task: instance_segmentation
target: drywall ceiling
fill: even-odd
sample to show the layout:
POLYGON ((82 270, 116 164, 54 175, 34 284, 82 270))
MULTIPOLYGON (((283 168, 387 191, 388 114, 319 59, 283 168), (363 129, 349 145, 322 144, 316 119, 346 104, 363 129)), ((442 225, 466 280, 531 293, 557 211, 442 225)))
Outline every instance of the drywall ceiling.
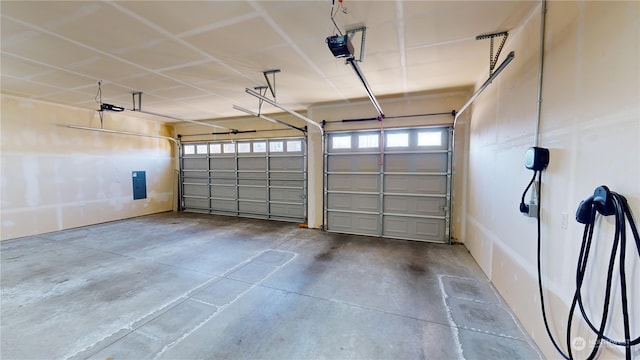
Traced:
MULTIPOLYGON (((243 92, 245 88, 266 85, 263 70, 282 69, 276 76, 277 101, 294 109, 304 109, 314 103, 366 98, 366 92, 351 68, 331 54, 324 38, 337 33, 330 18, 332 0, 311 1, 6 1, 0 2, 1 22, 1 93, 96 109, 97 80, 102 80, 102 100, 131 110, 133 106, 132 92, 142 91, 142 110, 190 120, 213 119, 243 115, 231 106, 235 104, 253 110, 257 110, 258 100, 243 92)), ((476 35, 514 29, 532 10, 537 2, 515 1, 366 1, 343 0, 341 8, 336 7, 336 22, 342 31, 363 25, 367 27, 363 61, 360 66, 376 96, 392 95, 471 85, 487 73, 489 62, 489 40, 475 40, 476 35)), ((277 112, 275 108, 265 106, 264 112, 277 112)))

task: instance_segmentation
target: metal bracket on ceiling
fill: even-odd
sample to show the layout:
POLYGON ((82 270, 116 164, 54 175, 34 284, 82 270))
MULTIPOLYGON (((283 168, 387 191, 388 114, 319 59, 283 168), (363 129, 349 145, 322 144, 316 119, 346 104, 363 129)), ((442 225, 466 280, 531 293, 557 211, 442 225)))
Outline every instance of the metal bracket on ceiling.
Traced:
POLYGON ((274 100, 275 102, 276 98, 276 83, 275 78, 276 80, 275 74, 280 72, 282 70, 278 69, 271 69, 273 70, 269 70, 263 71, 263 74, 267 83, 269 89, 274 100), (273 83, 273 85, 271 82, 268 75, 272 75, 273 83))
MULTIPOLYGON (((266 91, 268 88, 268 86, 258 86, 253 88, 256 90, 260 93, 260 95, 264 96, 266 95, 266 91)), ((261 113, 262 106, 264 101, 261 99, 259 99, 258 114, 259 116, 261 113)))
POLYGON ((508 36, 507 30, 502 32, 493 33, 489 34, 485 34, 476 36, 476 40, 490 39, 490 53, 489 76, 493 75, 493 72, 502 49, 505 43, 508 36), (494 38, 502 36, 502 40, 499 46, 495 55, 493 54, 494 50, 494 38))
POLYGON ((132 92, 133 106, 133 111, 141 111, 141 104, 142 92, 132 92), (137 103, 137 108, 136 105, 136 101, 137 103))
POLYGON ((357 33, 361 33, 360 44, 359 55, 357 60, 355 61, 362 62, 364 58, 364 51, 366 35, 366 28, 365 26, 361 26, 359 27, 347 30, 347 34, 349 38, 350 38, 354 37, 357 33))

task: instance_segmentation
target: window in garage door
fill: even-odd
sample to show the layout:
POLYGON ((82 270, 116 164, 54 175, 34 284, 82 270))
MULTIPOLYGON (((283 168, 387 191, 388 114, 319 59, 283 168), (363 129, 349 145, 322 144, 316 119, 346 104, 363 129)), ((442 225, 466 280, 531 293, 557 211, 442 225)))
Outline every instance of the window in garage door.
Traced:
POLYGON ((307 178, 306 173, 306 143, 304 138, 284 138, 282 139, 267 139, 183 144, 181 155, 181 204, 184 211, 198 212, 299 222, 306 221, 307 178))
POLYGON ((451 183, 451 154, 450 140, 451 129, 447 127, 429 127, 425 128, 395 129, 327 133, 325 140, 324 194, 325 198, 325 227, 327 231, 436 242, 449 242, 451 183))

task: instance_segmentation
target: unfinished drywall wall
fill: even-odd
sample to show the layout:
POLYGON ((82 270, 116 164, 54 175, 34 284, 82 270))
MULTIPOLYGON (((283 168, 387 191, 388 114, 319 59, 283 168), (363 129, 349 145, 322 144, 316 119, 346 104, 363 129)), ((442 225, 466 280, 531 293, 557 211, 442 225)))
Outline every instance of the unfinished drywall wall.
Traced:
MULTIPOLYGON (((137 216, 172 210, 173 204, 175 163, 174 146, 169 140, 112 134, 70 129, 67 125, 100 127, 100 120, 97 112, 25 99, 2 94, 1 127, 1 180, 2 240, 43 233, 137 216), (132 171, 146 171, 147 199, 133 200, 132 171)), ((155 135, 171 136, 171 127, 153 120, 131 116, 127 113, 104 113, 104 128, 155 135)))
MULTIPOLYGON (((542 177, 542 267, 551 329, 564 347, 568 310, 575 287, 576 266, 583 227, 574 220, 576 209, 581 200, 591 195, 597 186, 605 185, 627 197, 637 219, 640 214, 640 51, 640 2, 610 2, 548 2, 542 102, 540 146, 550 149, 550 164, 542 177)), ((537 287, 536 244, 536 220, 519 214, 520 197, 532 174, 523 167, 525 150, 533 145, 536 125, 537 79, 540 36, 540 6, 521 27, 512 30, 504 52, 515 50, 516 58, 502 74, 473 104, 470 126, 466 219, 464 241, 470 251, 548 358, 559 358, 548 339, 543 326, 537 287)), ((600 267, 605 266, 613 237, 613 219, 603 219, 596 235, 596 257, 591 259, 600 267)), ((604 281, 603 276, 586 284, 588 307, 598 314, 603 299, 604 281)), ((640 302, 640 263, 630 247, 627 255, 636 257, 626 278, 631 286, 630 305, 640 302)), ((586 358, 593 345, 593 338, 583 324, 575 326, 574 335, 585 337, 584 349, 573 348, 577 358, 586 358)), ((624 338, 620 323, 620 297, 614 297, 615 322, 609 329, 611 335, 618 339, 624 338)), ((632 306, 632 330, 636 336, 640 333, 640 314, 637 306, 632 306)), ((607 345, 602 358, 624 358, 621 350, 607 345)))

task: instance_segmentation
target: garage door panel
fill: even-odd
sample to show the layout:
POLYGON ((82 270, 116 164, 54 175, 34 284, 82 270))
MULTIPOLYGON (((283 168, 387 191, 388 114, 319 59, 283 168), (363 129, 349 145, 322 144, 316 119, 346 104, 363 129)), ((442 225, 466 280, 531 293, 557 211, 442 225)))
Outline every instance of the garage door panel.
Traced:
POLYGON ((228 200, 216 199, 212 199, 211 202, 211 209, 215 211, 224 211, 228 212, 232 211, 235 212, 236 210, 236 204, 235 200, 232 199, 228 200))
POLYGON ((302 180, 269 180, 269 185, 273 187, 279 187, 277 186, 296 188, 303 189, 304 187, 304 181, 302 180))
POLYGON ((436 154, 385 154, 385 172, 446 172, 448 168, 448 155, 445 153, 440 153, 436 154))
POLYGON ((270 213, 272 217, 285 218, 296 218, 300 221, 304 221, 304 210, 303 205, 280 204, 276 204, 272 203, 270 206, 270 213))
POLYGON ((328 217, 329 231, 343 232, 370 235, 378 235, 379 231, 379 219, 378 215, 361 214, 334 212, 329 212, 328 217))
POLYGON ((266 188, 244 187, 238 187, 238 196, 240 200, 261 200, 266 201, 267 197, 267 193, 266 188))
POLYGON ((269 170, 286 171, 298 171, 304 168, 304 158, 300 156, 294 156, 290 157, 273 157, 269 159, 269 170))
POLYGON ((430 197, 395 196, 385 196, 384 203, 384 213, 408 214, 438 216, 445 216, 445 211, 447 203, 446 198, 430 197))
POLYGON ((239 159, 238 157, 238 170, 266 170, 266 158, 244 158, 240 157, 239 159))
POLYGON ((238 185, 240 186, 244 185, 255 186, 267 186, 267 180, 263 179, 238 179, 238 185))
POLYGON ((208 198, 197 198, 185 197, 184 200, 184 204, 185 208, 192 209, 200 209, 205 210, 209 209, 210 203, 208 198))
POLYGON ((385 175, 384 180, 384 191, 390 193, 403 193, 426 194, 445 194, 447 190, 447 177, 443 176, 419 175, 385 175))
POLYGON ((277 180, 286 181, 304 181, 304 175, 300 173, 284 173, 270 172, 269 174, 269 178, 273 181, 277 180))
POLYGON ((330 175, 327 182, 327 188, 331 191, 349 191, 372 192, 379 192, 380 186, 379 187, 380 175, 350 175, 336 174, 334 175, 330 175))
POLYGON ((184 184, 205 184, 205 185, 209 183, 209 178, 207 177, 194 177, 183 175, 183 179, 182 179, 184 184))
POLYGON ((266 139, 244 140, 238 147, 228 142, 215 141, 198 145, 195 154, 181 154, 181 173, 182 205, 185 210, 238 216, 268 218, 289 221, 304 221, 306 216, 306 146, 304 138, 283 138, 281 139, 266 139))
POLYGON ((384 235, 386 236, 417 240, 440 241, 445 237, 445 232, 446 224, 445 220, 434 219, 416 218, 393 216, 385 216, 383 220, 384 226, 384 235))
POLYGON ((203 196, 208 197, 209 195, 209 188, 207 184, 197 185, 185 184, 183 190, 185 195, 190 196, 203 196))
POLYGON ((207 164, 207 158, 183 158, 182 165, 184 170, 206 170, 208 169, 207 164))
POLYGON ((235 170, 235 158, 231 157, 230 159, 229 157, 223 158, 216 158, 214 157, 209 160, 211 170, 235 170))
POLYGON ((330 156, 328 159, 328 172, 377 172, 379 169, 379 165, 380 159, 379 155, 369 155, 355 154, 352 156, 330 156))
POLYGON ((426 219, 415 219, 415 224, 416 232, 415 234, 416 238, 433 239, 444 239, 445 235, 446 224, 444 220, 426 219))
POLYGON ((345 196, 345 194, 341 194, 329 193, 327 199, 328 201, 327 208, 331 210, 349 210, 356 211, 379 212, 379 195, 350 194, 349 196, 345 196))
POLYGON ((217 176, 214 174, 212 174, 210 181, 211 184, 220 185, 224 185, 235 186, 236 181, 236 177, 225 177, 217 176))
POLYGON ((210 192, 212 197, 221 198, 235 199, 236 194, 236 190, 235 186, 225 186, 211 185, 210 188, 210 192))
POLYGON ((267 204, 263 202, 255 202, 241 201, 241 199, 238 203, 239 207, 239 211, 240 213, 251 214, 262 214, 266 215, 267 213, 267 204))
POLYGON ((303 197, 303 189, 284 189, 272 188, 270 191, 270 200, 273 201, 294 202, 298 202, 302 203, 303 197))
POLYGON ((450 127, 435 126, 403 129, 385 129, 383 133, 377 130, 332 132, 327 134, 325 160, 325 226, 331 231, 429 241, 444 242, 448 240, 450 177, 448 173, 450 167, 451 155, 449 143, 450 127), (379 148, 376 140, 381 141, 383 154, 380 162, 379 148))
POLYGON ((245 172, 238 172, 238 179, 261 179, 266 180, 267 178, 266 174, 267 173, 263 172, 243 171, 245 172))

